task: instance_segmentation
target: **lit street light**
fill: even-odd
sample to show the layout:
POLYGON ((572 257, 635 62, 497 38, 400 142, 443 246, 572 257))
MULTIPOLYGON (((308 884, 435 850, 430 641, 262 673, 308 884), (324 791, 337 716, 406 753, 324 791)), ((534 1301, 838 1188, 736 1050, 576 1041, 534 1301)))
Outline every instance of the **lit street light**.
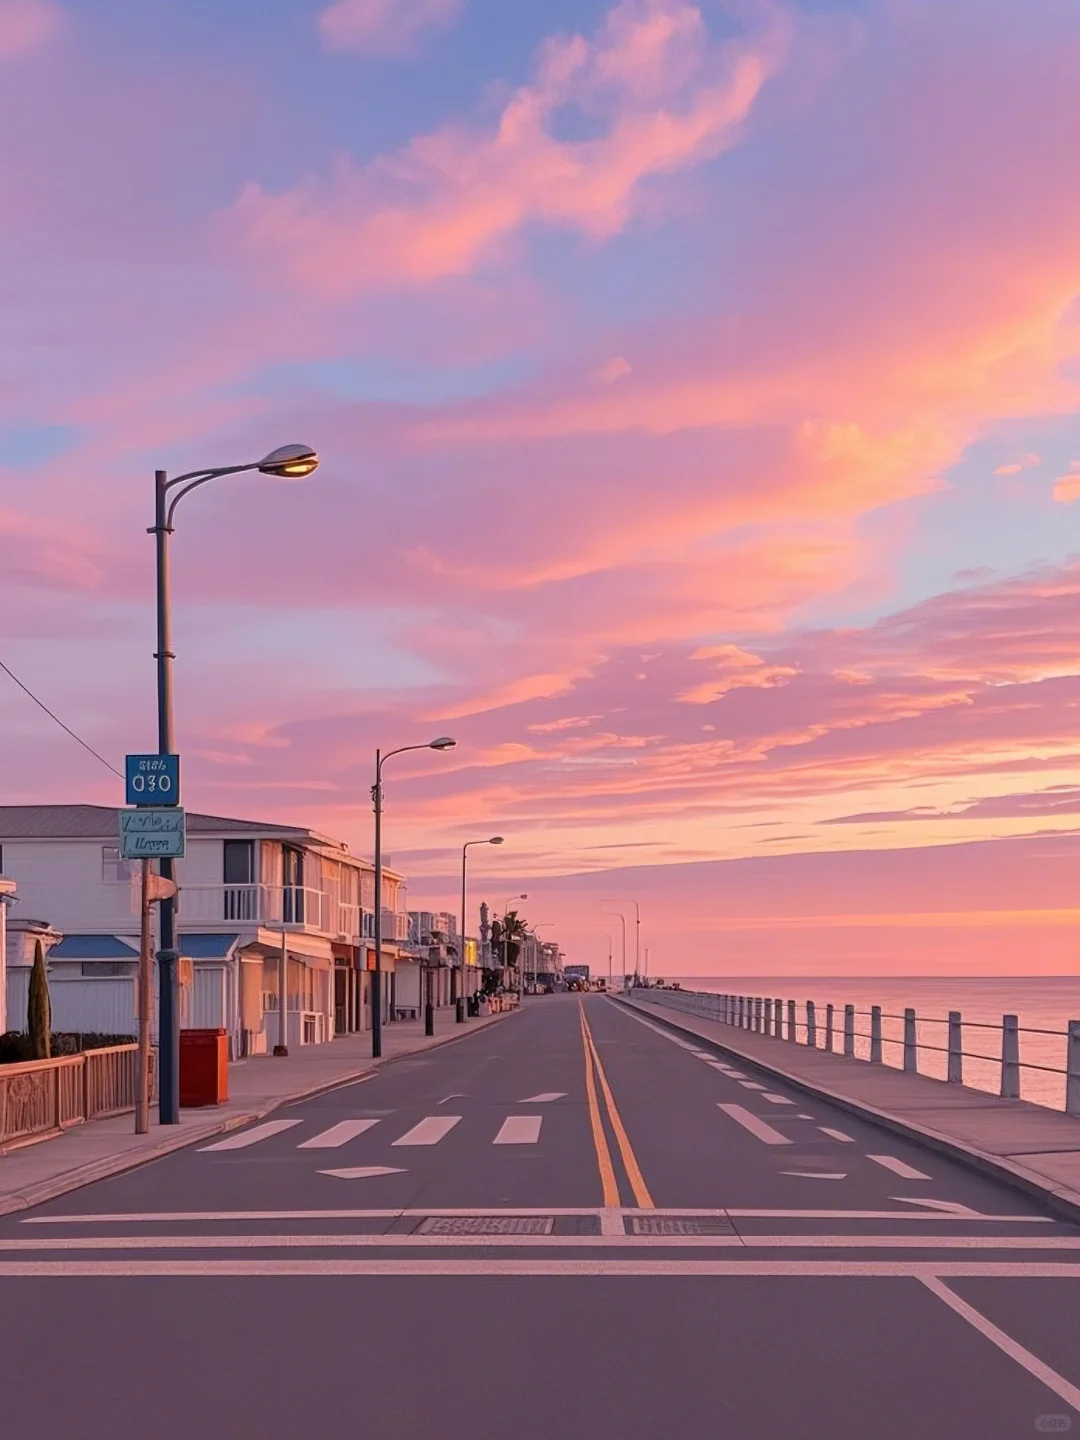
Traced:
MULTIPOLYGON (((305 478, 318 467, 318 454, 308 445, 294 444, 277 448, 262 459, 241 465, 195 470, 170 479, 166 471, 155 471, 155 525, 148 530, 156 538, 156 597, 158 748, 160 754, 177 754, 173 705, 173 663, 170 570, 170 544, 175 510, 181 499, 194 489, 223 476, 255 471, 280 478, 305 478)), ((159 1000, 159 1121, 163 1124, 179 1124, 179 1060, 180 1022, 178 955, 176 947, 176 895, 160 901, 159 1000)), ((159 860, 161 877, 174 880, 174 863, 170 857, 159 860)))
MULTIPOLYGON (((445 736, 426 743, 399 747, 385 754, 376 749, 376 778, 371 790, 375 817, 374 865, 375 869, 374 884, 375 889, 374 912, 375 967, 372 976, 371 996, 372 1014, 372 1058, 380 1058, 382 1053, 382 864, 381 835, 382 801, 382 767, 386 760, 398 754, 425 749, 443 751, 455 748, 456 740, 445 736)), ((426 1033, 433 1034, 433 1024, 430 1018, 426 1033)), ((429 980, 428 998, 430 1010, 430 984, 429 980)))
MULTIPOLYGON (((464 1023, 466 1018, 466 1008, 465 997, 459 991, 465 980, 465 954, 466 922, 466 881, 467 851, 470 846, 482 844, 500 845, 505 842, 503 836, 493 836, 488 839, 465 842, 462 848, 461 916, 459 942, 460 977, 453 996, 456 1007, 456 1023, 464 1023)), ((455 977, 452 971, 452 982, 455 977)))

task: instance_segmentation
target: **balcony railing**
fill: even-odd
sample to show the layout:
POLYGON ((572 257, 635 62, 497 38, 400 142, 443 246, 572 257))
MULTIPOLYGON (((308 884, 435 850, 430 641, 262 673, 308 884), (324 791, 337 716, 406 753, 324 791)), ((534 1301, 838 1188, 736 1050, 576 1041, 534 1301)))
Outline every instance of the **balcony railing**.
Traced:
MULTIPOLYGON (((253 884, 243 885, 215 885, 194 884, 182 886, 180 898, 181 925, 262 925, 318 933, 353 945, 361 938, 374 939, 374 914, 358 905, 336 901, 329 893, 309 887, 253 884)), ((408 939, 408 914, 384 909, 382 917, 383 941, 394 945, 408 939)))

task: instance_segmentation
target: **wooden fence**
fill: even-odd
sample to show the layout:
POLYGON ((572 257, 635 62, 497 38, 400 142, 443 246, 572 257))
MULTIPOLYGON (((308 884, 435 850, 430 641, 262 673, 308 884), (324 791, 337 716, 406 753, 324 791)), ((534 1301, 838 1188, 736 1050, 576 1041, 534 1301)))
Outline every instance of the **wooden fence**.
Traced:
MULTIPOLYGON (((19 1145, 56 1135, 86 1121, 135 1110, 137 1045, 131 1044, 93 1050, 72 1056, 0 1066, 0 1154, 19 1145)), ((156 1086, 156 1052, 151 1052, 151 1094, 156 1086)))

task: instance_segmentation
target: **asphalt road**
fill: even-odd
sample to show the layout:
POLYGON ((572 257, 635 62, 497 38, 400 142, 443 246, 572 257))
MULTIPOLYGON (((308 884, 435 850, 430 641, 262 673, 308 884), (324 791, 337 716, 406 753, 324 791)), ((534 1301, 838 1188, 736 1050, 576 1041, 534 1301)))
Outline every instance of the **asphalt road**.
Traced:
POLYGON ((4 1433, 100 1440, 239 1440, 251 1436, 552 1440, 553 1435, 608 1440, 850 1440, 986 1440, 1080 1430, 1080 1234, 999 1184, 781 1085, 602 996, 528 1001, 522 1013, 441 1049, 386 1065, 374 1078, 283 1109, 270 1120, 0 1221, 0 1408, 4 1433))

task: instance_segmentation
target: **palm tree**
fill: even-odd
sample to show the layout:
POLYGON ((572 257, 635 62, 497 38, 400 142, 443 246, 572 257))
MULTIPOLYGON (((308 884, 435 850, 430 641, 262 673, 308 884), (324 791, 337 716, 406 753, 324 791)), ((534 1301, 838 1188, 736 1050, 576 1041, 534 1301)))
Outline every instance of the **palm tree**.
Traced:
POLYGON ((506 953, 506 968, 513 968, 517 965, 521 948, 521 943, 527 935, 527 923, 515 909, 507 912, 502 921, 501 931, 506 953))

